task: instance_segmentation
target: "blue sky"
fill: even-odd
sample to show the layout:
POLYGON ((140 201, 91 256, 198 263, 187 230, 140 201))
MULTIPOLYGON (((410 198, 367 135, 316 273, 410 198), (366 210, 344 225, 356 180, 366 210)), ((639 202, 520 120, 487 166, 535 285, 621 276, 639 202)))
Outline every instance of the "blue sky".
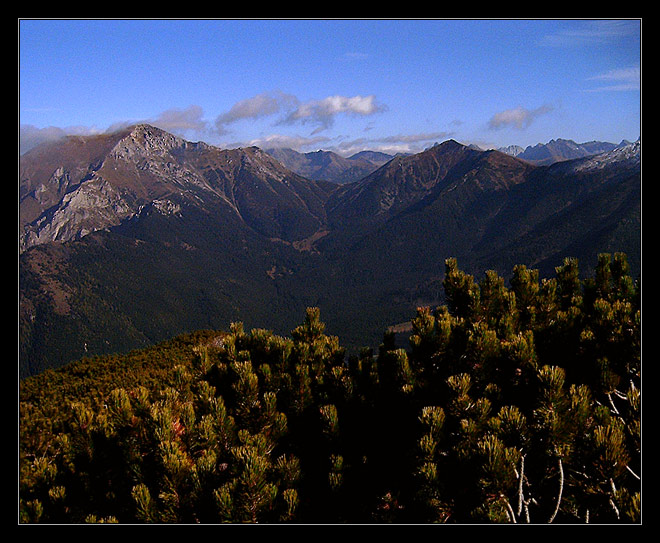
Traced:
POLYGON ((326 148, 347 155, 362 149, 414 152, 449 138, 487 148, 514 145, 526 146, 564 137, 578 142, 636 140, 641 134, 641 20, 101 20, 39 20, 19 19, 19 119, 22 150, 41 140, 67 133, 82 134, 102 132, 138 122, 149 122, 193 141, 201 140, 222 147, 254 145, 291 147, 303 152, 326 148))

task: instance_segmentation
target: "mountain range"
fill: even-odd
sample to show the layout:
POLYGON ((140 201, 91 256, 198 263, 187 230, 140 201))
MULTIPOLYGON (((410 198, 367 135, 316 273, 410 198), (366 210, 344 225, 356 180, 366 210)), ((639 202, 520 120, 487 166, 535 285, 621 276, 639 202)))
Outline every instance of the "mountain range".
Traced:
POLYGON ((627 252, 633 273, 641 273, 641 142, 612 147, 604 152, 542 165, 495 150, 484 151, 449 140, 416 154, 389 157, 363 153, 340 161, 333 152, 302 153, 247 148, 224 150, 201 142, 192 143, 144 123, 110 135, 71 137, 32 149, 20 157, 19 212, 19 348, 21 377, 79 358, 146 346, 186 331, 225 328, 234 321, 287 334, 299 322, 306 306, 319 306, 329 331, 353 349, 377 343, 387 327, 409 319, 416 306, 440 303, 445 258, 456 257, 462 269, 477 275, 491 268, 508 278, 515 264, 526 264, 547 277, 566 256, 577 257, 585 274, 592 270, 599 252, 627 252))
POLYGON ((564 139, 554 139, 547 143, 530 146, 523 148, 515 145, 500 149, 501 151, 533 163, 539 165, 549 165, 559 161, 576 159, 608 152, 620 148, 625 147, 631 143, 625 140, 621 141, 619 144, 597 141, 593 141, 582 143, 577 143, 572 140, 564 139))
POLYGON ((264 150, 279 161, 288 169, 306 178, 319 181, 324 180, 339 184, 349 183, 358 180, 371 173, 386 162, 392 159, 394 155, 369 151, 365 151, 346 157, 340 155, 334 152, 321 150, 313 152, 302 153, 289 148, 272 148, 264 150))
MULTIPOLYGON (((264 150, 279 161, 288 169, 304 177, 314 180, 325 180, 340 184, 358 181, 392 159, 395 155, 374 151, 363 151, 344 157, 332 151, 321 150, 313 152, 302 153, 289 148, 268 148, 264 150)), ((581 158, 610 151, 630 144, 626 139, 618 144, 596 141, 577 143, 572 140, 562 138, 524 148, 516 145, 499 148, 501 152, 517 157, 537 165, 549 165, 560 161, 581 158)), ((474 144, 469 147, 479 150, 484 150, 474 144)), ((401 157, 407 153, 399 153, 401 157)))

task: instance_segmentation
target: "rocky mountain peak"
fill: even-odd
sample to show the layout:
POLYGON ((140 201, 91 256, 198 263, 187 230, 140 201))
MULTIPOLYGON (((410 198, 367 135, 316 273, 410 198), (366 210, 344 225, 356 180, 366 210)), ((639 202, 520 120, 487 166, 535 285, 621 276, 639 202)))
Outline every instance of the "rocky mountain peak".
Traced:
POLYGON ((572 168, 573 171, 590 171, 603 169, 615 165, 626 165, 626 167, 636 168, 639 167, 641 160, 641 139, 638 139, 636 142, 621 146, 606 152, 590 156, 568 163, 567 167, 572 168))
POLYGON ((198 144, 191 144, 185 140, 161 129, 148 124, 137 124, 127 130, 125 136, 120 139, 111 152, 111 156, 116 159, 131 160, 136 157, 155 156, 166 156, 176 149, 185 149, 192 145, 195 146, 198 144))
POLYGON ((190 206, 202 210, 218 212, 219 207, 258 231, 274 237, 298 239, 312 234, 319 228, 324 216, 322 204, 326 196, 326 189, 289 171, 273 158, 257 147, 223 150, 204 143, 192 143, 149 124, 138 124, 102 138, 94 154, 80 152, 87 140, 81 139, 81 147, 69 151, 73 159, 62 165, 62 147, 54 145, 42 153, 26 153, 21 159, 21 250, 50 241, 70 241, 92 232, 117 226, 135 217, 143 217, 141 210, 152 208, 162 214, 179 216, 184 212, 181 207, 190 206))

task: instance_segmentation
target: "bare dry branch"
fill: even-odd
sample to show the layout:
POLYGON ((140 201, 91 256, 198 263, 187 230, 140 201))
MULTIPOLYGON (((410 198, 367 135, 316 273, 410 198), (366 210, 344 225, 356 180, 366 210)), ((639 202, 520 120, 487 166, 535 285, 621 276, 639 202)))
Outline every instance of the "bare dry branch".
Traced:
POLYGON ((557 498, 555 509, 553 513, 548 522, 549 523, 553 522, 559 510, 562 498, 564 481, 563 465, 560 457, 558 463, 560 477, 559 492, 557 498))

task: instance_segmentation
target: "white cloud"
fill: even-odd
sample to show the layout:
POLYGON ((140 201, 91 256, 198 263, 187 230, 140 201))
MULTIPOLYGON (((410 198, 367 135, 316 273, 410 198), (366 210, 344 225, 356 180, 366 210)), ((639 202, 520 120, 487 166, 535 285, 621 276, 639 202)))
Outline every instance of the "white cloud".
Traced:
POLYGON ((449 138, 454 134, 450 132, 425 132, 427 133, 403 134, 399 134, 374 138, 359 138, 342 142, 333 149, 340 154, 347 156, 366 149, 384 152, 389 154, 404 153, 416 153, 421 151, 435 143, 439 143, 449 138))
POLYGON ((22 154, 43 143, 52 142, 69 135, 74 135, 83 136, 99 134, 105 132, 95 127, 77 126, 71 126, 63 128, 51 126, 43 128, 39 128, 33 125, 27 124, 21 124, 19 128, 19 153, 22 154))
POLYGON ((377 102, 374 95, 363 96, 357 95, 352 97, 337 95, 329 96, 321 99, 302 102, 295 96, 278 91, 262 93, 236 103, 228 110, 216 118, 215 126, 219 134, 227 134, 227 126, 238 121, 248 119, 254 120, 278 114, 284 115, 276 124, 304 124, 309 123, 317 126, 313 135, 331 126, 338 115, 344 114, 358 116, 369 116, 385 110, 385 106, 377 102))
MULTIPOLYGON (((197 138, 208 141, 227 134, 229 125, 242 120, 255 120, 272 116, 280 116, 273 121, 273 125, 284 124, 292 125, 309 123, 317 126, 309 136, 273 134, 246 141, 220 144, 225 147, 256 146, 263 148, 286 147, 298 150, 332 144, 333 138, 318 136, 319 132, 331 126, 338 115, 367 117, 385 110, 385 106, 378 103, 374 95, 362 96, 347 96, 335 95, 320 99, 302 102, 295 96, 278 91, 259 94, 237 102, 227 111, 217 116, 214 122, 205 121, 202 106, 192 105, 182 109, 170 108, 149 119, 115 122, 106 130, 84 127, 76 127, 39 129, 33 126, 22 125, 20 133, 20 150, 24 152, 39 143, 72 134, 89 134, 116 131, 140 122, 145 122, 188 139, 197 138)), ((417 136, 394 136, 387 141, 381 141, 392 148, 436 137, 432 134, 417 136), (404 138, 413 138, 406 142, 404 138)))
POLYGON ((250 98, 245 99, 238 102, 233 105, 230 110, 218 116, 215 122, 218 132, 222 134, 226 132, 226 125, 245 119, 255 119, 276 114, 283 110, 289 110, 295 107, 298 103, 297 97, 277 91, 272 93, 262 93, 250 98))
POLYGON ((628 68, 611 70, 587 79, 589 81, 599 81, 605 85, 588 90, 588 92, 612 91, 639 90, 641 81, 641 72, 638 66, 628 68))
POLYGON ((247 146, 256 146, 263 149, 278 148, 290 148, 296 150, 300 150, 328 142, 330 138, 322 137, 315 137, 313 138, 301 136, 292 136, 280 134, 272 134, 264 137, 255 139, 245 142, 238 143, 233 145, 242 147, 247 146))
POLYGON ((21 124, 19 130, 19 142, 20 154, 24 153, 42 143, 59 139, 67 135, 63 129, 56 127, 39 128, 32 125, 21 124))
POLYGON ((381 138, 380 141, 388 143, 401 143, 412 144, 431 141, 444 140, 453 134, 449 132, 433 132, 429 133, 408 134, 404 135, 402 134, 389 136, 384 138, 381 138))
POLYGON ((288 123, 294 123, 298 122, 318 124, 314 134, 332 125, 336 116, 340 114, 347 114, 361 116, 368 116, 386 110, 385 106, 378 104, 374 95, 362 96, 358 95, 353 97, 334 95, 318 100, 313 100, 302 103, 292 112, 288 116, 284 121, 288 123))
POLYGON ((321 149, 335 152, 343 156, 348 156, 366 149, 394 154, 399 153, 412 153, 421 151, 434 143, 443 141, 453 134, 446 132, 429 132, 414 134, 402 134, 371 138, 344 139, 340 136, 336 137, 315 136, 309 137, 297 135, 291 136, 277 133, 248 141, 237 142, 223 145, 228 148, 252 146, 256 146, 262 149, 277 148, 290 148, 300 152, 309 152, 321 149))
POLYGON ((175 108, 167 110, 158 115, 151 123, 164 130, 172 132, 186 132, 190 131, 197 132, 203 132, 207 129, 208 123, 203 118, 203 110, 200 106, 192 105, 184 109, 177 109, 175 108))
POLYGON ((569 21, 566 23, 571 24, 571 28, 566 28, 544 36, 539 41, 539 45, 553 47, 563 47, 595 45, 612 42, 614 40, 632 37, 639 37, 640 33, 641 23, 639 20, 606 20, 580 21, 569 21))
POLYGON ((489 124, 490 129, 496 130, 510 126, 520 130, 524 129, 530 126, 533 121, 540 116, 552 111, 552 106, 544 105, 532 110, 520 107, 507 110, 497 113, 490 119, 489 124))

